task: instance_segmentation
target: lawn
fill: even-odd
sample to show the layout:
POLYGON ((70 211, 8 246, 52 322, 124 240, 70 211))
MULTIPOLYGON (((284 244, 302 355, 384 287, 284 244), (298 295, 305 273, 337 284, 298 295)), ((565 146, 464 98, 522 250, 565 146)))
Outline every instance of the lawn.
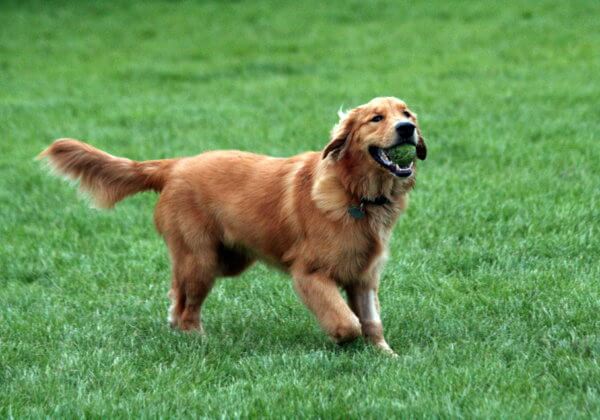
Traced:
POLYGON ((0 417, 339 417, 600 417, 600 82, 600 1, 451 2, 313 1, 297 2, 24 2, 3 0, 0 9, 0 417), (202 310, 207 337, 174 332, 166 324, 170 270, 167 251, 151 222, 156 195, 148 193, 129 198, 110 212, 92 211, 69 184, 48 176, 32 158, 56 137, 84 139, 113 154, 142 159, 190 155, 213 149, 238 149, 283 156, 324 147, 339 106, 353 107, 381 94, 402 97, 419 114, 430 156, 421 166, 409 209, 395 228, 388 263, 381 282, 382 316, 388 341, 400 356, 395 360, 379 354, 361 340, 341 349, 329 341, 295 295, 287 276, 260 263, 239 278, 219 282, 202 310))

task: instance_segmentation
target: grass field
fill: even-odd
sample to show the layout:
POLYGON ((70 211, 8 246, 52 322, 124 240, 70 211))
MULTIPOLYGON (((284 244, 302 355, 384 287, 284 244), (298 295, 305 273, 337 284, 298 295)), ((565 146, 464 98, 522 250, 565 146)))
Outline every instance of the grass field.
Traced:
POLYGON ((182 416, 235 417, 281 416, 361 417, 600 417, 600 56, 600 3, 592 1, 486 2, 263 2, 20 2, 1 1, 0 5, 0 417, 161 417, 182 416), (389 262, 382 279, 382 315, 389 343, 401 356, 395 360, 382 356, 361 341, 343 349, 331 344, 296 297, 287 276, 260 264, 239 278, 218 283, 203 311, 206 338, 170 331, 166 321, 170 269, 166 249, 151 224, 155 195, 143 194, 122 202, 113 213, 90 210, 71 186, 47 175, 32 158, 55 138, 68 136, 83 139, 114 154, 143 159, 188 155, 211 149, 240 149, 282 156, 323 147, 340 105, 352 107, 380 94, 403 97, 419 115, 430 148, 408 211, 395 228, 389 262))

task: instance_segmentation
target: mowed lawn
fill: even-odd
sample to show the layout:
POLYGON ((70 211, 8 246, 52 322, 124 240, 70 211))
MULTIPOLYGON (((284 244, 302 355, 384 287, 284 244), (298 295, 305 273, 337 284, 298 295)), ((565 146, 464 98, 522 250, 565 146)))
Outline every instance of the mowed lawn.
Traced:
POLYGON ((600 3, 595 1, 425 2, 105 2, 0 2, 0 417, 310 417, 577 417, 600 416, 600 217, 600 3), (219 282, 205 304, 203 315, 207 337, 172 332, 166 323, 170 269, 167 251, 151 222, 156 195, 139 194, 106 213, 90 209, 70 185, 48 175, 32 158, 55 138, 70 136, 85 140, 113 154, 142 159, 190 155, 213 149, 238 149, 282 156, 323 148, 340 106, 353 107, 381 94, 403 97, 418 114, 429 146, 429 159, 422 164, 409 209, 395 228, 388 263, 381 281, 382 315, 389 343, 400 355, 394 360, 378 353, 361 341, 341 349, 329 341, 294 293, 287 276, 260 263, 239 278, 219 282))

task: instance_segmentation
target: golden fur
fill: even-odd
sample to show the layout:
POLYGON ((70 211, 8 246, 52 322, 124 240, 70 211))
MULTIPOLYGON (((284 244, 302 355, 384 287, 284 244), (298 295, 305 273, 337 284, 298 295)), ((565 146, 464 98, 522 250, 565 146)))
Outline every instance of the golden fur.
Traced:
MULTIPOLYGON (((216 278, 237 275, 259 258, 292 274, 296 291, 327 333, 337 342, 345 342, 362 335, 382 349, 391 352, 383 336, 377 294, 379 279, 393 225, 408 203, 407 195, 414 185, 415 173, 406 178, 399 178, 373 160, 368 151, 369 146, 389 147, 396 140, 395 123, 409 121, 416 125, 416 116, 397 98, 377 98, 342 115, 333 130, 330 142, 322 152, 309 152, 288 158, 276 158, 238 151, 211 151, 193 157, 139 162, 110 155, 77 140, 59 139, 41 154, 58 172, 79 181, 81 190, 88 192, 98 206, 109 208, 126 196, 145 190, 153 190, 161 193, 155 211, 155 225, 169 248, 173 269, 170 318, 172 325, 183 330, 201 330, 200 309, 216 278), (361 199, 372 199, 384 195, 390 202, 384 205, 366 205, 362 219, 353 218, 348 211, 350 206, 359 204, 361 199), (339 287, 346 290, 348 303, 341 296, 339 287), (383 116, 381 121, 372 121, 374 115, 383 116)), ((419 158, 425 158, 425 145, 417 127, 419 158)))

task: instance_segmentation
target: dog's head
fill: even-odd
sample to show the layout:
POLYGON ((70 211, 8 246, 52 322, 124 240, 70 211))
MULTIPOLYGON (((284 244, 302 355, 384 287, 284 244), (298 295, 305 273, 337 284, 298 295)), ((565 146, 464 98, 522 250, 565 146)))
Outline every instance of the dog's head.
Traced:
POLYGON ((410 177, 414 172, 414 161, 405 167, 401 167, 391 161, 386 154, 389 150, 402 144, 409 143, 416 146, 416 157, 421 160, 426 159, 427 149, 419 128, 416 114, 410 110, 404 102, 394 97, 380 97, 345 113, 339 112, 340 120, 333 130, 331 140, 324 150, 322 155, 323 159, 331 159, 344 162, 356 169, 369 172, 374 171, 384 172, 391 177, 404 178, 410 177))

